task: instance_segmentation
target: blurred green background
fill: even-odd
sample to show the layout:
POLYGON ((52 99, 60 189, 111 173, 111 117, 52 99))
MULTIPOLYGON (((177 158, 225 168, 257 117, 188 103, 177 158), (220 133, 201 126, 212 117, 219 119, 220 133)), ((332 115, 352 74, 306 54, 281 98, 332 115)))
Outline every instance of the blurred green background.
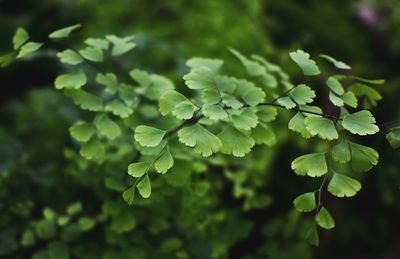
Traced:
MULTIPOLYGON (((11 258, 286 258, 400 258, 400 152, 390 149, 383 134, 359 140, 376 148, 380 154, 380 164, 363 177, 363 189, 355 198, 340 200, 328 197, 326 201, 335 217, 337 226, 334 230, 321 232, 321 245, 315 249, 302 240, 304 218, 292 210, 292 198, 311 185, 293 174, 290 161, 311 144, 288 132, 283 134, 283 142, 271 148, 259 148, 245 161, 250 164, 239 176, 233 177, 219 167, 217 162, 206 174, 180 174, 181 185, 176 187, 161 178, 155 187, 162 195, 153 195, 150 200, 129 208, 120 197, 121 188, 115 180, 123 177, 131 157, 116 156, 115 161, 102 165, 94 165, 79 157, 76 144, 69 138, 68 127, 84 115, 66 98, 54 90, 53 80, 63 69, 54 57, 56 46, 0 71, 2 88, 0 108, 0 257, 11 258), (199 187, 200 195, 193 194, 192 186, 199 187), (201 189, 202 184, 209 187, 201 189)), ((387 83, 377 88, 384 98, 373 111, 379 124, 398 120, 400 114, 400 1, 392 0, 353 1, 347 0, 236 0, 167 1, 121 0, 29 0, 19 1, 0 0, 0 55, 11 49, 10 39, 18 26, 25 27, 35 39, 44 40, 50 31, 79 22, 84 27, 68 44, 79 44, 84 37, 95 37, 107 34, 136 35, 138 46, 134 54, 118 60, 120 69, 141 68, 170 77, 178 87, 183 87, 181 77, 185 70, 184 61, 193 56, 222 58, 234 63, 227 50, 228 45, 246 54, 259 54, 280 65, 299 82, 297 68, 290 63, 287 53, 300 47, 313 55, 327 53, 352 65, 354 73, 369 78, 385 78, 387 83)), ((276 127, 283 132, 288 131, 283 119, 276 127)), ((327 98, 319 101, 323 108, 328 102, 327 98)), ((192 170, 202 172, 202 163, 192 170)), ((240 67, 232 65, 231 71, 239 71, 240 67)), ((393 123, 386 127, 400 125, 393 123)))

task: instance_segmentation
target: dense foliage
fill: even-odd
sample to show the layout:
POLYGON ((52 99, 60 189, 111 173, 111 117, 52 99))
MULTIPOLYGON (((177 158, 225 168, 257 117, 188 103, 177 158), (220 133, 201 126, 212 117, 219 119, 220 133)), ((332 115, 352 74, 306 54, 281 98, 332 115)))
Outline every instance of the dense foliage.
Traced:
MULTIPOLYGON (((295 141, 301 146, 312 141, 313 145, 296 151, 280 167, 290 166, 298 176, 310 176, 307 186, 301 186, 291 179, 296 197, 292 203, 298 212, 314 212, 303 217, 294 210, 266 221, 259 231, 266 242, 257 246, 257 250, 240 255, 290 257, 294 254, 308 257, 311 249, 303 240, 315 245, 319 243, 319 228, 330 229, 346 220, 334 220, 335 214, 326 202, 330 194, 339 197, 352 197, 361 189, 361 172, 369 171, 378 161, 378 153, 355 136, 372 135, 380 131, 370 111, 382 97, 377 90, 384 81, 360 78, 350 72, 350 66, 327 55, 321 55, 317 63, 302 49, 288 55, 306 76, 292 81, 286 71, 259 55, 246 56, 234 49, 229 50, 235 58, 196 57, 187 60, 180 77, 169 78, 141 68, 133 68, 122 62, 139 43, 134 36, 120 37, 109 35, 103 38, 88 38, 74 46, 62 43, 80 24, 52 32, 44 42, 32 40, 26 30, 19 28, 13 38, 13 51, 0 58, 2 66, 7 67, 14 59, 29 58, 44 50, 47 44, 58 49, 56 56, 65 65, 63 74, 55 78, 55 86, 84 111, 77 110, 55 91, 43 91, 31 95, 26 109, 13 107, 14 121, 35 118, 47 124, 36 126, 38 131, 45 129, 49 132, 40 141, 49 145, 48 151, 70 146, 69 139, 65 134, 67 125, 74 140, 72 148, 66 148, 61 158, 58 153, 41 153, 42 144, 23 146, 6 132, 2 132, 4 154, 9 157, 3 167, 4 199, 20 188, 40 189, 33 199, 28 192, 8 203, 5 226, 24 218, 24 224, 5 232, 4 255, 20 250, 20 255, 34 253, 35 258, 60 258, 64 257, 97 258, 101 255, 105 258, 151 258, 168 257, 189 258, 226 257, 237 242, 244 239, 254 231, 251 221, 242 215, 271 208, 274 198, 266 189, 270 184, 266 179, 273 177, 270 170, 277 154, 277 147, 288 141, 295 141), (25 174, 33 180, 14 183, 12 173, 21 166, 28 169, 25 174), (332 104, 328 114, 319 107, 324 95, 332 104), (41 166, 41 173, 32 175, 29 169, 41 166), (65 164, 65 168, 54 168, 54 161, 65 164), (50 196, 62 200, 48 201, 50 196), (47 136, 57 135, 47 142, 47 136), (35 201, 45 202, 38 206, 35 201), (289 129, 297 134, 288 134, 289 129)), ((393 147, 399 147, 399 129, 394 127, 386 136, 393 147)), ((19 128, 21 136, 30 141, 33 128, 19 128)))

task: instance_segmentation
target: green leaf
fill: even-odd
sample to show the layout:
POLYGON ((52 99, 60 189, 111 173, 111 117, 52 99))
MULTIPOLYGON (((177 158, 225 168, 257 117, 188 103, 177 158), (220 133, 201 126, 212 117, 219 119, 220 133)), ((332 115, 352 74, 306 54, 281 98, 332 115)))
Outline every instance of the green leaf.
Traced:
POLYGON ((129 74, 131 78, 132 78, 140 84, 140 86, 147 87, 151 85, 152 84, 151 75, 147 72, 142 70, 136 69, 132 70, 131 70, 129 74))
POLYGON ((163 152, 161 156, 157 159, 154 165, 155 168, 157 172, 164 174, 165 173, 174 165, 174 161, 169 149, 168 145, 167 147, 163 152))
POLYGON ((300 112, 299 112, 289 121, 288 128, 291 130, 300 133, 304 138, 308 139, 313 136, 306 128, 305 119, 304 115, 300 112))
POLYGON ((222 132, 218 134, 218 136, 222 143, 221 152, 227 154, 231 154, 237 157, 243 157, 246 153, 250 152, 251 148, 255 145, 255 141, 246 133, 235 128, 230 126, 224 128, 222 132))
POLYGON ((333 64, 336 68, 346 70, 350 70, 351 68, 350 66, 341 61, 339 61, 335 59, 334 58, 327 55, 323 55, 325 54, 321 55, 320 56, 320 57, 327 60, 333 64))
POLYGON ((396 149, 400 147, 400 127, 396 127, 390 130, 392 131, 386 135, 386 138, 389 142, 392 147, 396 149))
POLYGON ((265 106, 259 106, 258 108, 257 106, 257 111, 256 113, 258 117, 259 121, 264 122, 270 122, 275 120, 277 115, 277 110, 275 107, 265 106))
POLYGON ((86 44, 90 46, 98 49, 107 50, 109 46, 109 42, 107 40, 99 38, 89 38, 84 41, 85 43, 86 44))
POLYGON ((13 46, 14 50, 18 50, 21 46, 29 40, 29 35, 25 29, 23 28, 18 28, 15 33, 13 37, 13 46))
POLYGON ((86 59, 93 62, 103 62, 104 58, 104 56, 102 50, 97 48, 91 47, 87 47, 84 49, 79 51, 80 54, 86 59))
POLYGON ((131 186, 131 187, 124 191, 122 196, 123 196, 124 201, 130 206, 132 205, 134 200, 136 188, 135 186, 131 186))
POLYGON ((300 105, 302 105, 313 102, 313 98, 317 97, 316 96, 315 93, 309 86, 302 84, 293 89, 290 94, 290 95, 295 102, 300 105))
POLYGON ((220 93, 218 89, 219 88, 205 88, 201 93, 201 98, 205 105, 209 105, 218 104, 223 99, 220 97, 220 93))
POLYGON ((326 82, 329 88, 335 93, 340 96, 344 94, 344 89, 340 82, 334 77, 332 76, 328 78, 327 82, 326 82))
POLYGON ((316 221, 320 227, 327 229, 331 229, 335 227, 335 223, 333 218, 329 212, 325 207, 322 207, 319 211, 316 217, 316 221))
MULTIPOLYGON (((136 220, 134 216, 134 214, 129 211, 125 211, 125 212, 120 213, 114 217, 113 218, 111 226, 111 230, 117 234, 119 235, 125 233, 123 232, 128 232, 135 228, 136 224, 136 220)), ((111 257, 105 256, 105 258, 112 259, 116 259, 115 257, 111 257)), ((118 255, 117 258, 119 257, 118 255)))
POLYGON ((118 99, 114 99, 114 100, 110 102, 106 105, 105 110, 108 111, 112 112, 113 114, 122 118, 128 118, 132 113, 133 115, 133 110, 125 104, 119 100, 118 99))
POLYGON ((159 104, 159 109, 160 113, 164 116, 168 114, 173 111, 174 107, 183 102, 188 100, 185 96, 178 92, 173 90, 170 90, 166 92, 160 97, 159 104))
POLYGON ((81 122, 77 122, 71 126, 69 130, 72 137, 77 140, 80 141, 85 142, 89 140, 94 134, 95 133, 95 129, 93 125, 90 123, 79 121, 81 122))
POLYGON ((0 56, 0 67, 2 68, 6 67, 11 63, 13 59, 15 54, 13 53, 15 52, 10 52, 12 53, 5 54, 0 56))
POLYGON ((83 70, 79 70, 76 72, 61 75, 57 77, 55 81, 55 85, 56 89, 65 89, 63 88, 70 89, 79 89, 84 85, 86 84, 87 80, 86 76, 83 70))
POLYGON ((67 207, 67 211, 66 209, 68 215, 72 216, 77 214, 82 211, 82 203, 80 202, 75 202, 71 204, 67 207))
POLYGON ((206 67, 201 67, 192 69, 190 73, 184 76, 183 79, 185 80, 185 84, 191 89, 197 90, 216 86, 215 81, 215 76, 214 72, 210 69, 206 67))
MULTIPOLYGON (((258 118, 256 114, 252 108, 244 108, 236 112, 231 115, 231 120, 234 126, 238 129, 249 130, 257 126, 258 122, 258 118)), ((234 113, 234 110, 230 111, 234 113)))
POLYGON ((358 144, 351 142, 349 142, 351 153, 351 165, 353 170, 357 172, 364 172, 368 171, 375 165, 377 165, 378 161, 379 155, 375 150, 369 147, 358 144))
POLYGON ((266 71, 265 67, 259 64, 258 62, 252 61, 248 59, 235 49, 229 48, 230 52, 239 59, 245 68, 247 73, 251 76, 260 76, 266 73, 266 71))
POLYGON ((19 52, 17 56, 17 58, 23 58, 33 53, 42 47, 43 43, 34 42, 30 41, 31 42, 28 42, 21 47, 19 52))
POLYGON ((219 151, 222 145, 222 144, 219 138, 210 132, 198 123, 193 125, 182 129, 178 131, 178 137, 180 142, 190 147, 194 147, 194 150, 199 153, 205 157, 210 156, 211 154, 219 151))
POLYGON ((140 143, 140 145, 147 147, 155 147, 159 145, 164 137, 166 133, 166 131, 151 127, 143 125, 136 127, 134 137, 136 141, 140 143))
POLYGON ((151 194, 151 184, 148 176, 146 173, 146 176, 137 184, 137 188, 139 192, 140 195, 144 198, 149 198, 151 194))
POLYGON ((354 93, 350 91, 349 91, 344 94, 343 93, 342 99, 346 105, 351 106, 349 107, 357 108, 358 104, 358 101, 354 93))
POLYGON ((358 181, 351 178, 342 174, 334 173, 333 177, 332 178, 327 187, 329 192, 333 195, 337 197, 351 197, 355 195, 361 188, 361 184, 358 181))
POLYGON ((79 225, 81 230, 84 231, 88 231, 94 227, 95 223, 95 222, 92 218, 88 217, 81 217, 78 222, 79 225))
POLYGON ((315 225, 313 225, 310 229, 307 234, 306 239, 308 243, 314 246, 318 246, 319 244, 319 237, 317 229, 315 225))
POLYGON ((274 132, 270 126, 266 124, 262 123, 260 123, 251 131, 251 135, 254 140, 256 144, 265 144, 269 146, 271 146, 275 144, 276 142, 276 136, 274 132))
POLYGON ((175 106, 172 112, 172 115, 176 117, 178 119, 182 119, 186 120, 192 118, 195 110, 195 106, 188 100, 186 100, 180 103, 175 106))
POLYGON ((316 208, 315 193, 313 192, 310 192, 300 195, 294 199, 293 203, 297 211, 298 210, 300 212, 308 212, 312 211, 316 208))
POLYGON ((249 105, 251 106, 255 106, 259 104, 264 101, 265 95, 264 91, 261 90, 263 89, 256 87, 248 87, 246 91, 241 96, 244 101, 249 105))
POLYGON ((137 178, 143 176, 149 169, 151 165, 151 163, 146 161, 142 162, 138 162, 132 163, 128 166, 128 174, 132 176, 137 178))
POLYGON ((95 122, 94 122, 99 134, 106 137, 111 140, 115 139, 121 135, 121 130, 119 126, 111 119, 106 115, 105 114, 101 114, 96 117, 95 122))
POLYGON ((342 107, 344 106, 344 102, 342 98, 338 97, 336 94, 331 91, 329 93, 329 98, 332 103, 333 104, 338 107, 342 107))
POLYGON ((25 247, 30 246, 34 244, 35 244, 36 240, 35 236, 33 231, 28 229, 29 230, 24 231, 24 232, 21 239, 21 245, 25 247))
POLYGON ((134 87, 123 83, 119 85, 118 92, 119 97, 123 100, 125 104, 129 106, 131 108, 136 108, 139 103, 139 99, 134 87))
POLYGON ((75 24, 77 25, 74 25, 57 30, 53 32, 49 35, 49 38, 54 39, 64 38, 69 37, 70 33, 75 30, 81 27, 81 25, 79 24, 75 24))
POLYGON ((303 176, 318 177, 326 174, 328 171, 327 165, 324 153, 311 153, 313 154, 309 154, 301 156, 297 158, 292 162, 291 167, 294 170, 297 175, 303 176))
POLYGON ((113 56, 118 56, 122 55, 126 53, 135 47, 137 45, 133 42, 134 36, 130 36, 122 38, 118 37, 114 35, 107 35, 106 38, 108 40, 113 44, 112 53, 113 56))
POLYGON ((57 57, 59 58, 61 62, 66 64, 75 65, 79 64, 83 62, 83 58, 76 52, 72 50, 68 49, 61 52, 57 53, 57 57))
POLYGON ((332 120, 321 117, 308 117, 304 120, 307 130, 313 135, 318 135, 320 138, 330 140, 338 139, 338 134, 335 126, 332 120))
POLYGON ((351 158, 351 155, 349 145, 347 141, 341 141, 339 144, 335 145, 332 149, 332 158, 336 161, 341 163, 345 163, 350 162, 351 158))
POLYGON ((361 135, 371 135, 376 133, 380 130, 379 129, 375 124, 375 119, 369 111, 364 110, 352 114, 344 115, 342 123, 343 127, 349 131, 354 134, 361 135))
POLYGON ((101 160, 104 156, 105 152, 105 148, 103 144, 96 138, 91 138, 89 141, 84 144, 80 150, 80 152, 81 156, 89 160, 101 160))
POLYGON ((310 55, 302 50, 298 50, 295 52, 290 52, 289 55, 292 60, 302 69, 304 75, 311 76, 320 74, 320 73, 319 69, 314 61, 310 59, 310 55))
POLYGON ((221 93, 222 101, 223 104, 229 107, 234 109, 238 109, 242 107, 243 107, 243 103, 240 102, 237 98, 232 95, 227 94, 225 93, 221 93))
POLYGON ((108 73, 106 74, 98 73, 96 77, 96 82, 98 82, 100 84, 105 86, 106 88, 106 92, 113 94, 117 92, 118 88, 118 81, 116 75, 112 73, 108 73))
POLYGON ((217 72, 223 64, 223 61, 219 59, 212 59, 197 57, 196 57, 189 59, 186 63, 186 65, 193 69, 193 68, 204 67, 202 66, 206 67, 215 72, 217 72))
POLYGON ((219 105, 215 105, 211 104, 212 105, 204 105, 202 109, 204 116, 212 120, 216 121, 220 120, 224 120, 228 119, 228 115, 226 111, 219 105))
POLYGON ((287 97, 282 97, 277 100, 278 103, 283 106, 287 109, 291 109, 297 106, 296 105, 296 104, 290 97, 286 96, 287 97))
POLYGON ((82 109, 92 111, 99 111, 103 110, 103 105, 101 99, 96 96, 85 91, 80 89, 74 90, 76 89, 65 89, 64 93, 68 96, 72 97, 73 100, 75 104, 80 106, 82 109))
POLYGON ((353 84, 355 85, 351 85, 348 89, 352 92, 357 96, 359 97, 366 96, 368 101, 372 106, 376 106, 378 101, 382 99, 382 97, 379 92, 372 88, 372 87, 362 84, 353 84))
POLYGON ((354 79, 361 82, 375 85, 381 85, 385 83, 385 80, 381 79, 374 80, 368 79, 363 78, 354 76, 350 76, 349 78, 354 79))

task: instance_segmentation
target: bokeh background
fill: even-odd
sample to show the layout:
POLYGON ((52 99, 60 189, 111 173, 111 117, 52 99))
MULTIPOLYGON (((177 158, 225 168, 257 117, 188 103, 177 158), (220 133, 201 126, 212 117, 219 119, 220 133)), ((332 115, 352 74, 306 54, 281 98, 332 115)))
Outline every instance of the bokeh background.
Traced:
MULTIPOLYGON (((129 208, 121 199, 121 180, 131 157, 119 157, 105 165, 94 165, 80 158, 77 149, 68 132, 69 126, 84 115, 65 97, 53 88, 54 77, 64 69, 53 56, 58 48, 52 48, 0 70, 0 257, 11 258, 297 258, 400 258, 400 152, 390 149, 383 134, 359 140, 376 148, 380 154, 380 164, 362 178, 363 189, 355 198, 347 199, 325 198, 338 226, 334 230, 321 232, 321 245, 316 248, 304 243, 304 222, 308 219, 292 210, 292 198, 316 185, 295 176, 290 168, 290 161, 315 143, 298 139, 298 135, 287 131, 284 119, 276 125, 283 141, 273 147, 259 148, 245 162, 250 165, 235 175, 225 171, 216 162, 211 171, 202 174, 202 164, 198 164, 193 173, 181 173, 178 182, 159 179, 154 188, 164 195, 153 194, 150 200, 129 208), (207 185, 204 196, 189 194, 194 184, 207 185), (79 223, 82 218, 96 220, 95 226, 87 230, 79 223), (68 223, 60 223, 62 217, 68 218, 68 223)), ((80 22, 84 28, 67 43, 72 46, 79 44, 84 37, 112 34, 123 35, 136 34, 138 46, 134 54, 118 60, 120 68, 138 67, 170 77, 179 88, 183 86, 181 77, 185 70, 184 61, 193 56, 222 58, 234 63, 227 50, 228 45, 246 54, 259 54, 280 65, 297 80, 298 70, 288 59, 288 52, 300 47, 313 55, 327 53, 352 65, 355 74, 370 78, 385 78, 387 83, 377 88, 384 98, 373 111, 379 123, 389 127, 400 125, 394 121, 400 118, 400 1, 394 0, 250 0, 185 0, 112 0, 28 0, 20 1, 0 0, 0 53, 6 53, 11 47, 10 39, 18 26, 25 27, 35 39, 44 40, 52 30, 80 22)), ((237 63, 230 71, 241 70, 237 63)), ((319 102, 323 106, 330 101, 324 99, 319 102)))

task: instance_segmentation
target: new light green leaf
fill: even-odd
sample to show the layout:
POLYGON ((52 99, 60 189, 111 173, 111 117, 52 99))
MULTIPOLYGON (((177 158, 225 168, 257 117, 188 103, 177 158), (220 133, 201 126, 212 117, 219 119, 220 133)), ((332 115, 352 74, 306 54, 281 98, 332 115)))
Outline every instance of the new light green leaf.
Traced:
POLYGON ((300 112, 298 112, 295 116, 294 115, 290 121, 289 120, 288 128, 291 130, 301 134, 304 138, 308 139, 314 135, 308 131, 305 122, 305 116, 300 112))
POLYGON ((146 176, 137 184, 137 188, 139 192, 140 195, 144 198, 149 198, 151 194, 151 184, 148 176, 146 173, 146 176))
POLYGON ((313 98, 317 97, 316 96, 315 93, 309 86, 302 84, 293 89, 290 94, 290 95, 295 102, 299 105, 305 105, 305 104, 313 102, 313 98))
POLYGON ((351 142, 349 142, 351 153, 351 165, 353 170, 357 172, 364 172, 368 171, 375 165, 377 165, 378 161, 379 155, 375 150, 369 147, 358 144, 351 142))
POLYGON ((339 61, 332 57, 324 54, 320 55, 320 57, 332 63, 336 68, 346 70, 350 70, 351 68, 350 66, 345 63, 341 61, 339 61))
POLYGON ((252 108, 245 108, 231 115, 231 120, 233 124, 236 128, 245 130, 249 130, 257 126, 258 122, 258 118, 256 114, 253 110, 252 108))
POLYGON ((392 147, 396 149, 400 147, 400 127, 396 127, 392 129, 391 130, 386 136, 386 138, 389 142, 392 147))
POLYGON ((89 160, 101 160, 104 156, 105 152, 105 148, 103 144, 96 138, 91 138, 89 141, 84 144, 80 150, 80 152, 81 156, 89 160))
POLYGON ((331 76, 332 77, 329 77, 326 83, 330 89, 331 90, 335 93, 340 96, 344 94, 344 89, 339 80, 338 81, 335 77, 331 76))
POLYGON ((222 132, 218 134, 218 136, 222 143, 221 152, 227 154, 231 154, 237 157, 242 157, 249 152, 250 152, 251 148, 255 145, 255 141, 246 133, 235 128, 231 126, 227 126, 229 127, 224 128, 222 132))
POLYGON ((335 227, 335 222, 333 218, 329 212, 325 207, 322 207, 318 213, 316 217, 316 221, 320 227, 327 229, 331 229, 335 227))
POLYGON ((318 177, 323 175, 327 173, 328 171, 325 155, 324 153, 311 153, 313 154, 309 154, 301 156, 297 158, 291 163, 291 167, 295 172, 298 175, 303 176, 318 177))
POLYGON ((20 58, 23 58, 35 52, 40 49, 43 45, 43 43, 35 42, 29 41, 31 42, 28 42, 21 47, 17 56, 18 60, 20 58))
POLYGON ((259 123, 256 127, 251 130, 251 135, 254 140, 256 144, 264 144, 270 146, 276 144, 276 136, 271 126, 268 125, 263 123, 259 123))
POLYGON ((203 112, 204 116, 212 120, 216 121, 220 120, 224 120, 228 118, 228 115, 226 111, 219 105, 215 105, 211 104, 212 105, 204 105, 202 109, 202 114, 203 112))
POLYGON ((346 115, 343 117, 342 126, 349 131, 354 134, 361 135, 371 135, 377 133, 379 130, 378 126, 375 125, 375 119, 369 111, 364 110, 355 113, 346 115))
POLYGON ((245 68, 247 73, 251 76, 260 76, 266 73, 266 68, 257 62, 247 59, 246 57, 236 50, 231 48, 229 48, 230 52, 239 59, 245 68))
POLYGON ((94 134, 95 133, 95 129, 92 123, 90 123, 79 121, 81 122, 77 122, 71 126, 69 130, 72 137, 77 140, 80 141, 85 142, 89 140, 94 134))
POLYGON ((333 140, 338 138, 338 134, 335 126, 332 120, 321 117, 308 117, 304 120, 307 130, 313 135, 318 135, 320 138, 329 140, 333 140))
POLYGON ((262 89, 257 87, 253 87, 248 89, 245 94, 241 96, 244 101, 249 105, 251 106, 255 106, 259 104, 264 101, 265 95, 264 91, 262 91, 262 89))
POLYGON ((90 46, 98 49, 107 50, 109 46, 109 42, 107 40, 99 38, 89 38, 84 41, 85 43, 86 44, 90 46))
POLYGON ((178 131, 178 137, 180 142, 190 147, 194 147, 195 152, 199 153, 205 157, 209 156, 213 153, 215 153, 219 151, 222 145, 221 140, 216 136, 202 126, 198 123, 193 125, 182 129, 178 131))
POLYGON ((351 197, 355 195, 361 188, 361 184, 356 180, 342 174, 334 173, 334 174, 327 187, 328 191, 333 195, 337 197, 351 197))
POLYGON ((318 67, 315 62, 311 58, 310 60, 310 55, 302 50, 298 50, 295 52, 290 52, 289 55, 292 60, 302 69, 304 75, 311 76, 320 74, 320 71, 318 67))
POLYGON ((142 161, 144 162, 139 162, 131 163, 128 167, 128 174, 132 176, 133 177, 138 178, 142 176, 148 171, 150 166, 151 166, 151 163, 146 161, 142 161))
POLYGON ((205 105, 210 105, 217 104, 222 100, 220 95, 220 91, 216 88, 205 88, 201 93, 201 98, 205 105))
POLYGON ((168 145, 167 147, 163 152, 161 156, 157 159, 154 165, 155 168, 157 172, 164 174, 165 173, 174 165, 174 160, 169 150, 169 149, 168 145))
POLYGON ((86 84, 87 79, 85 74, 82 70, 78 70, 78 71, 58 76, 55 81, 55 85, 56 89, 79 89, 84 85, 86 84))
POLYGON ((378 91, 371 87, 363 84, 353 84, 355 85, 351 85, 348 89, 355 94, 355 95, 359 97, 366 96, 368 101, 372 106, 376 106, 378 101, 382 99, 382 97, 378 91))
POLYGON ((101 114, 96 117, 95 121, 95 125, 97 129, 99 134, 106 137, 111 140, 115 139, 121 135, 121 130, 119 126, 111 119, 106 115, 105 114, 101 114))
POLYGON ((75 30, 76 30, 82 26, 79 24, 75 24, 77 25, 74 25, 57 30, 53 32, 49 35, 49 38, 54 39, 64 38, 69 37, 70 33, 75 30))
POLYGON ((151 127, 143 125, 136 127, 134 137, 136 141, 140 143, 140 145, 147 147, 155 147, 159 145, 164 137, 166 133, 166 131, 151 127))
POLYGON ((308 212, 313 211, 316 207, 315 193, 313 192, 309 192, 301 195, 300 195, 294 199, 293 203, 295 208, 300 212, 308 212))
POLYGON ((197 90, 211 87, 215 87, 215 76, 214 72, 210 69, 206 67, 202 66, 204 67, 195 68, 191 70, 191 72, 183 77, 184 80, 186 85, 191 89, 197 90))
POLYGON ((61 62, 66 64, 75 65, 79 64, 83 62, 83 58, 76 52, 72 50, 68 49, 61 52, 57 53, 57 57, 59 58, 61 62))
POLYGON ((132 205, 134 200, 136 188, 135 186, 131 186, 131 187, 124 191, 122 196, 123 196, 124 201, 130 206, 132 205))
POLYGON ((20 27, 20 28, 17 29, 13 37, 13 48, 14 50, 18 50, 21 46, 29 40, 29 35, 25 29, 20 27))
POLYGON ((159 104, 159 109, 160 113, 164 116, 168 114, 173 111, 174 107, 183 102, 188 100, 185 96, 178 92, 174 90, 171 90, 166 92, 160 97, 159 104))
POLYGON ((114 100, 110 102, 105 106, 105 110, 108 111, 112 112, 113 114, 122 118, 128 118, 132 113, 133 115, 133 109, 132 109, 118 99, 114 99, 114 100))
POLYGON ((242 103, 234 96, 229 94, 223 93, 221 93, 222 101, 223 104, 229 107, 234 109, 238 109, 242 107, 243 107, 243 103, 242 103))
POLYGON ((136 45, 133 41, 134 40, 134 36, 129 36, 122 38, 118 37, 114 35, 107 35, 106 38, 109 41, 113 44, 112 52, 111 52, 113 56, 119 56, 124 54, 128 52, 133 49, 136 45))
POLYGON ((193 69, 193 68, 204 67, 202 66, 206 67, 215 72, 217 72, 223 64, 223 61, 219 59, 213 59, 197 57, 196 57, 189 59, 186 63, 186 65, 193 69))
POLYGON ((351 76, 348 78, 354 79, 361 82, 369 84, 377 85, 381 85, 385 83, 385 80, 381 79, 377 79, 373 80, 360 77, 355 76, 351 76))
POLYGON ((275 120, 277 115, 277 110, 275 107, 267 106, 259 106, 258 108, 257 106, 257 111, 256 113, 258 117, 259 121, 267 123, 275 120))
POLYGON ((103 51, 100 49, 92 47, 86 47, 86 48, 79 51, 80 55, 81 55, 86 59, 93 62, 102 62, 104 59, 103 51))
POLYGON ((111 73, 104 74, 100 73, 98 73, 96 77, 96 82, 106 87, 106 92, 113 94, 117 92, 118 88, 118 80, 115 74, 111 73))
POLYGON ((176 117, 178 119, 182 119, 186 120, 192 118, 195 110, 196 109, 194 105, 188 100, 186 100, 178 104, 174 107, 172 111, 172 115, 176 117))

